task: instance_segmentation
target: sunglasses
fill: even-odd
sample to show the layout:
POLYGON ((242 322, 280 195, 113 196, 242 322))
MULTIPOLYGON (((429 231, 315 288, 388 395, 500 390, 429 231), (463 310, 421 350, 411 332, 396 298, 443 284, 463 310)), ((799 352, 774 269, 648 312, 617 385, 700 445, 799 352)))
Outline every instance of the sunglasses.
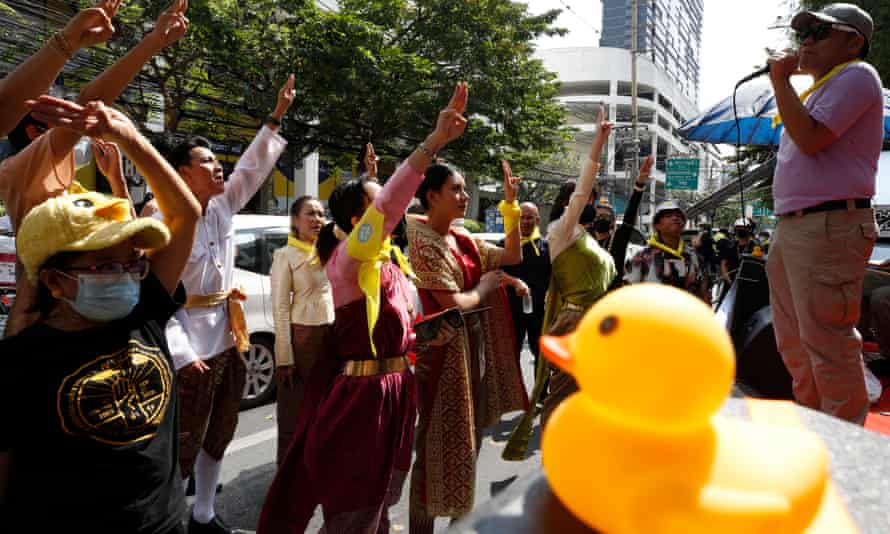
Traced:
POLYGON ((150 270, 150 262, 146 257, 142 257, 130 263, 113 262, 88 266, 72 266, 61 269, 56 269, 56 271, 72 279, 77 279, 72 275, 77 273, 84 274, 111 275, 130 274, 135 275, 140 280, 144 280, 147 276, 150 270))
POLYGON ((803 42, 810 38, 817 42, 827 39, 831 34, 831 30, 837 30, 849 33, 860 33, 854 28, 840 24, 824 24, 820 25, 816 25, 801 31, 794 32, 794 38, 798 45, 803 44, 803 42))

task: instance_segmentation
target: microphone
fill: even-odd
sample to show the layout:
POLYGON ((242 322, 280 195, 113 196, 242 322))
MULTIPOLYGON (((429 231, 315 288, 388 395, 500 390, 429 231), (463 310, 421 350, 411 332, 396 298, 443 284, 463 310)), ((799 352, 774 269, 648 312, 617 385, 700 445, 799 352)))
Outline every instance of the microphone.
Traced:
POLYGON ((738 81, 737 86, 748 82, 756 78, 769 73, 770 71, 770 65, 766 65, 761 68, 738 81))

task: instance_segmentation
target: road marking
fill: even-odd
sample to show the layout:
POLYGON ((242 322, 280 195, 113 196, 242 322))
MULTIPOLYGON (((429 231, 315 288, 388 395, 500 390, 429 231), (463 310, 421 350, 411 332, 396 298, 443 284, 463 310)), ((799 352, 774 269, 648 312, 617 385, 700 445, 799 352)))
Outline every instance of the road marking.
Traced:
POLYGON ((237 452, 260 444, 267 441, 272 440, 277 438, 277 428, 271 428, 251 434, 233 441, 226 450, 226 454, 233 454, 237 452))

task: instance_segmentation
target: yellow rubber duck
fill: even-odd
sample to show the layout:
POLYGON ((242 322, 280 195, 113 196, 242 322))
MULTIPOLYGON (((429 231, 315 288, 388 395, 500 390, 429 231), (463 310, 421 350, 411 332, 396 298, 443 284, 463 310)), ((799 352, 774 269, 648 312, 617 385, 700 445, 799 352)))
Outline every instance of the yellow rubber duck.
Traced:
POLYGON ((819 509, 829 476, 827 449, 819 438, 806 430, 752 423, 716 415, 731 389, 736 357, 729 337, 707 305, 688 293, 666 285, 637 284, 612 292, 590 309, 574 333, 563 337, 543 336, 541 346, 546 358, 575 377, 580 389, 556 409, 543 433, 542 463, 552 490, 570 511, 589 526, 608 534, 780 534, 805 532, 819 509))

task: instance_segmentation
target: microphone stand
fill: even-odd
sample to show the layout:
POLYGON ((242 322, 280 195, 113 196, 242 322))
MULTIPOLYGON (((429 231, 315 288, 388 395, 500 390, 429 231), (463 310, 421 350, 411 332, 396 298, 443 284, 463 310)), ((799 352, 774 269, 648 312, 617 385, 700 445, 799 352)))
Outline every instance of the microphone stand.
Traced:
POLYGON ((736 101, 737 92, 740 86, 745 83, 748 79, 741 79, 735 86, 732 95, 732 105, 735 125, 737 130, 736 149, 736 162, 740 195, 741 212, 743 220, 746 217, 744 199, 744 195, 742 175, 742 168, 740 160, 741 142, 741 130, 736 101))
POLYGON ((740 120, 738 114, 736 100, 737 92, 740 86, 764 74, 768 74, 770 70, 769 64, 755 72, 743 78, 736 83, 732 95, 732 105, 735 125, 737 130, 736 149, 736 162, 740 194, 740 198, 742 219, 747 220, 745 210, 742 171, 740 159, 741 143, 741 135, 740 120))

